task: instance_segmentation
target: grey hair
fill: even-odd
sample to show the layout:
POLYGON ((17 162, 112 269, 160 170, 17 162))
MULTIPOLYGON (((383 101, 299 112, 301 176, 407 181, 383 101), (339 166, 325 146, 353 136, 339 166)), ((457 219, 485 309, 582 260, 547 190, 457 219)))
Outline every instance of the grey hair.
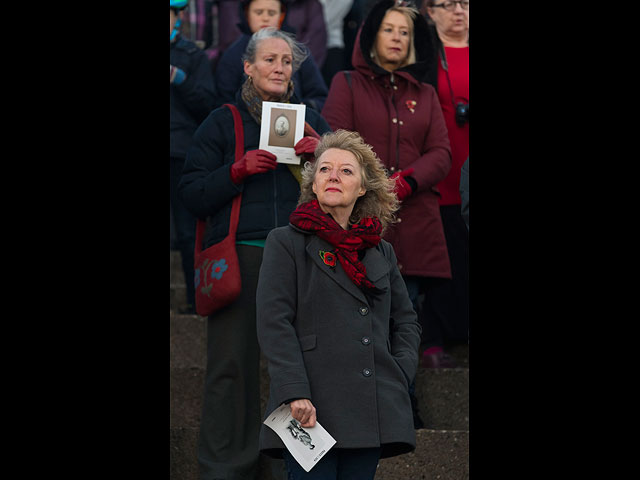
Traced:
POLYGON ((305 60, 309 57, 310 53, 309 49, 302 43, 297 41, 293 35, 273 27, 268 27, 259 30, 252 35, 242 57, 242 62, 248 61, 251 64, 255 63, 258 46, 263 40, 274 38, 283 39, 289 46, 292 53, 292 73, 297 71, 305 60))

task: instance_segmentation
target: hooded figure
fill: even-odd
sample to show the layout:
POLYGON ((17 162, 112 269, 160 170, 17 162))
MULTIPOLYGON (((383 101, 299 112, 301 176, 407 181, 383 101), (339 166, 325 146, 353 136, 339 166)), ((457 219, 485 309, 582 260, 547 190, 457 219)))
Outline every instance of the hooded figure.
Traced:
MULTIPOLYGON (((242 31, 242 35, 225 51, 216 67, 215 79, 217 94, 217 106, 227 102, 233 102, 246 77, 243 71, 243 65, 241 60, 252 33, 247 16, 247 12, 251 5, 251 0, 244 0, 239 3, 239 19, 238 28, 242 31)), ((294 95, 290 98, 290 103, 302 103, 318 112, 322 110, 328 91, 318 67, 312 57, 308 57, 302 64, 299 70, 295 72, 292 78, 294 86, 294 95)), ((280 0, 281 12, 278 18, 278 28, 289 33, 295 33, 287 22, 286 0, 280 0)))
MULTIPOLYGON (((425 18, 416 12, 409 26, 409 32, 400 31, 389 25, 381 25, 389 9, 396 5, 393 0, 384 0, 373 6, 358 34, 352 55, 354 71, 340 73, 334 76, 322 114, 333 130, 342 129, 358 131, 367 143, 371 145, 392 177, 397 177, 397 193, 401 203, 397 223, 387 231, 384 238, 392 244, 396 253, 400 270, 406 281, 412 278, 452 278, 438 203, 440 195, 436 186, 448 174, 451 164, 450 144, 436 89, 424 82, 430 77, 435 51, 425 18), (406 34, 410 39, 406 56, 395 69, 389 70, 380 66, 393 54, 386 54, 383 34, 396 35, 398 39, 406 34)), ((412 300, 416 300, 425 283, 421 281, 413 292, 413 285, 407 284, 412 300)))

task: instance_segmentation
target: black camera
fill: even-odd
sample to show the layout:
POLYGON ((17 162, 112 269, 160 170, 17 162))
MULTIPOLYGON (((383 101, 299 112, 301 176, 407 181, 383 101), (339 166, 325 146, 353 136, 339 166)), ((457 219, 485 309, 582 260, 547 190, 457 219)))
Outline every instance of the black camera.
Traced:
POLYGON ((455 115, 455 119, 456 123, 459 127, 464 127, 465 123, 469 122, 469 104, 467 103, 458 102, 456 105, 455 115))

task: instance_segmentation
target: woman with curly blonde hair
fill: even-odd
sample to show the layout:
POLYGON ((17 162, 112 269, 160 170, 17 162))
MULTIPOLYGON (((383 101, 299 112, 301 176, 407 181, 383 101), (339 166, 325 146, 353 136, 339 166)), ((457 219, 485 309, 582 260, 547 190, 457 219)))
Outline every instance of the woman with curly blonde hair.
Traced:
POLYGON ((383 229, 391 224, 398 206, 393 179, 389 179, 372 148, 355 132, 340 130, 323 135, 314 153, 314 161, 306 163, 302 171, 301 195, 297 208, 289 217, 290 225, 272 230, 266 240, 256 296, 258 342, 269 365, 270 391, 265 418, 283 403, 288 404, 292 415, 305 429, 314 427, 317 418, 337 442, 318 462, 310 472, 305 472, 287 450, 277 434, 264 424, 260 430, 260 449, 264 454, 284 459, 290 479, 373 479, 379 459, 415 450, 415 435, 408 387, 416 372, 421 329, 399 269, 393 247, 381 237, 383 229))
POLYGON ((394 191, 396 178, 390 179, 382 164, 370 145, 366 144, 358 133, 345 130, 338 130, 334 133, 326 133, 316 148, 315 155, 316 162, 306 162, 302 171, 301 193, 298 205, 312 200, 317 197, 312 188, 318 168, 318 160, 324 152, 331 148, 335 148, 351 152, 359 163, 362 169, 362 187, 366 188, 366 193, 356 201, 350 220, 350 224, 355 224, 363 218, 376 216, 381 221, 383 230, 395 221, 395 213, 399 208, 399 203, 394 191))

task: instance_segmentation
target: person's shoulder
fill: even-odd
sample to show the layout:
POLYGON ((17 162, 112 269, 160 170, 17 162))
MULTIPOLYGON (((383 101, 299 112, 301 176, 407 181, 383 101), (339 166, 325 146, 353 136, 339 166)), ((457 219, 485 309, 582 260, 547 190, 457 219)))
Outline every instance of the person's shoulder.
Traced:
POLYGON ((320 119, 323 118, 320 112, 317 111, 312 108, 307 107, 305 110, 306 121, 312 124, 316 122, 320 119))
POLYGON ((437 100, 439 102, 437 90, 432 84, 428 83, 424 80, 414 82, 418 87, 418 94, 422 98, 431 101, 437 100))
POLYGON ((242 34, 225 49, 223 56, 234 56, 232 55, 238 56, 243 54, 250 40, 251 36, 247 34, 242 34))
POLYGON ((218 82, 222 80, 234 84, 237 75, 241 73, 243 69, 243 63, 240 61, 245 51, 249 41, 249 36, 243 34, 223 51, 217 65, 215 74, 218 82))
POLYGON ((389 250, 389 248, 393 248, 390 242, 386 240, 383 238, 381 238, 379 244, 378 244, 380 249, 387 250, 389 250))
POLYGON ((436 94, 436 90, 434 86, 433 85, 423 80, 419 82, 420 88, 422 90, 429 93, 430 94, 436 94))
POLYGON ((289 224, 289 225, 274 228, 268 233, 265 245, 265 248, 276 244, 284 246, 287 250, 292 251, 298 250, 300 248, 304 248, 305 242, 305 234, 289 224))
POLYGON ((194 54, 202 51, 194 42, 181 36, 177 41, 175 45, 175 48, 182 50, 190 54, 194 54))
POLYGON ((368 84, 372 82, 376 77, 369 71, 363 71, 364 69, 357 68, 352 70, 345 70, 341 72, 340 76, 342 81, 349 86, 349 88, 353 90, 356 84, 356 90, 364 84, 368 84))
POLYGON ((277 227, 271 230, 267 236, 267 240, 271 238, 279 240, 295 238, 303 234, 299 231, 296 228, 289 224, 284 226, 277 227))
POLYGON ((387 260, 391 262, 395 257, 395 253, 392 244, 386 240, 382 238, 381 239, 377 247, 380 252, 387 260))
POLYGON ((321 135, 327 132, 331 131, 331 128, 326 120, 321 113, 312 108, 307 107, 305 115, 305 121, 312 127, 316 130, 319 135, 321 135))
POLYGON ((226 102, 220 105, 214 109, 209 113, 208 118, 220 122, 227 122, 232 121, 233 114, 230 108, 225 105, 228 103, 232 104, 232 102, 226 102))
POLYGON ((230 134, 226 134, 223 132, 231 132, 233 135, 233 116, 231 110, 223 105, 221 105, 211 111, 200 125, 197 130, 198 135, 203 135, 207 137, 215 138, 222 141, 223 137, 225 138, 230 134))

